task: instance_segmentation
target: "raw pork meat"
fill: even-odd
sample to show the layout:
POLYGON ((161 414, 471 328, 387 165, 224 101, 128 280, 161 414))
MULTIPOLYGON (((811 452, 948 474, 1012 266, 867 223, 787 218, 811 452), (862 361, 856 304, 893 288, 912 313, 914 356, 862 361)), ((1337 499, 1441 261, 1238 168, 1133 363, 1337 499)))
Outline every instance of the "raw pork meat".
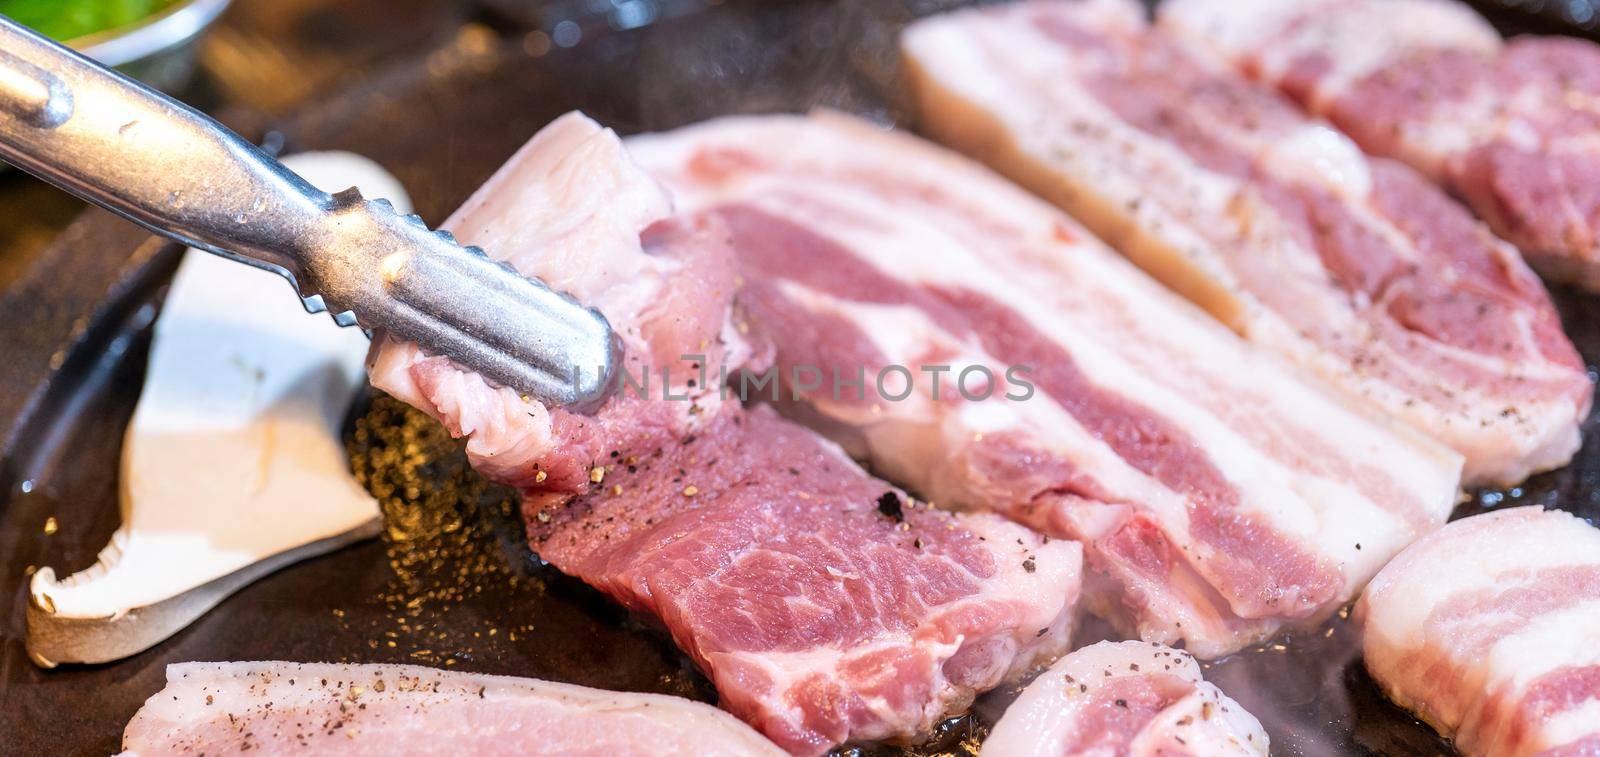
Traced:
POLYGON ((650 375, 653 392, 618 393, 592 417, 551 409, 461 369, 446 358, 424 354, 417 346, 378 335, 368 358, 371 384, 441 420, 456 436, 465 436, 473 466, 495 479, 554 497, 587 490, 593 470, 610 450, 642 455, 682 437, 719 410, 721 397, 708 386, 688 386, 695 373, 692 359, 738 365, 749 355, 744 341, 727 324, 734 285, 730 257, 721 229, 673 217, 671 201, 659 187, 628 160, 616 135, 580 114, 572 112, 541 130, 442 225, 456 236, 604 312, 626 345, 624 370, 638 382, 650 375), (669 392, 682 401, 653 401, 669 392))
POLYGON ((1267 757, 1269 739, 1256 718, 1202 677, 1199 665, 1187 653, 1157 644, 1134 641, 1114 642, 1104 641, 1076 651, 1063 658, 1034 680, 1007 710, 983 744, 984 757, 1052 757, 1104 755, 1135 757, 1222 757, 1229 755, 1267 757))
POLYGON ((1600 531, 1567 513, 1524 507, 1469 517, 1451 524, 1408 548, 1378 574, 1357 606, 1357 618, 1363 623, 1365 665, 1391 698, 1452 738, 1466 755, 1573 757, 1600 754, 1600 531))
POLYGON ((1211 45, 1245 71, 1282 89, 1315 113, 1327 117, 1372 152, 1399 158, 1429 175, 1462 198, 1499 233, 1518 245, 1546 276, 1600 290, 1600 62, 1600 47, 1589 41, 1559 37, 1522 37, 1506 42, 1468 6, 1449 0, 1274 0, 1263 14, 1263 3, 1232 0, 1168 0, 1161 12, 1161 24, 1211 45))
POLYGON ((714 214, 729 229, 739 258, 746 329, 774 340, 784 380, 806 407, 795 410, 871 461, 873 469, 946 506, 993 509, 1049 534, 1082 541, 1091 568, 1085 586, 1095 609, 1146 640, 1178 643, 1206 658, 1239 649, 1289 624, 1312 624, 1344 604, 1398 549, 1442 524, 1454 500, 1461 458, 1439 446, 1351 411, 1140 273, 1056 210, 967 160, 920 140, 838 114, 723 119, 629 141, 629 151, 687 206, 714 214))
POLYGON ((1593 389, 1545 291, 1514 250, 1414 172, 1392 161, 1367 159, 1352 142, 1266 88, 1248 82, 1214 59, 1148 29, 1137 6, 1126 0, 1085 0, 1078 2, 1033 2, 953 13, 915 24, 903 38, 924 128, 940 139, 986 161, 1080 218, 1144 268, 1245 336, 1316 373, 1352 399, 1412 426, 1463 454, 1467 484, 1511 484, 1571 460, 1593 389))
POLYGON ((994 516, 954 517, 913 505, 892 487, 866 474, 829 442, 762 409, 747 411, 724 395, 712 369, 760 365, 729 316, 735 276, 725 224, 715 216, 674 217, 663 190, 629 161, 615 136, 580 116, 567 116, 536 136, 446 224, 462 237, 600 308, 627 343, 629 383, 591 418, 545 408, 405 344, 385 340, 374 352, 373 382, 439 418, 467 441, 475 465, 492 477, 522 487, 532 544, 542 558, 660 621, 717 685, 723 704, 795 753, 815 754, 844 741, 917 737, 980 692, 1064 651, 1079 585, 1081 550, 1075 543, 1051 541, 994 516))
POLYGON ((615 692, 531 679, 441 671, 420 666, 313 664, 282 662, 223 662, 168 665, 166 687, 150 698, 127 725, 122 744, 127 754, 266 754, 390 755, 399 754, 509 755, 553 754, 604 757, 632 754, 683 755, 783 755, 782 751, 737 719, 710 706, 672 696, 615 692))
POLYGON ((677 642, 708 672, 722 696, 722 704, 795 753, 819 753, 845 740, 914 739, 948 714, 965 708, 975 695, 1065 652, 1082 551, 1074 542, 1054 541, 990 515, 954 516, 916 502, 859 469, 838 447, 760 407, 720 417, 704 433, 652 456, 626 459, 606 476, 606 488, 562 505, 530 511, 533 548, 564 572, 580 577, 626 605, 662 619, 677 642))

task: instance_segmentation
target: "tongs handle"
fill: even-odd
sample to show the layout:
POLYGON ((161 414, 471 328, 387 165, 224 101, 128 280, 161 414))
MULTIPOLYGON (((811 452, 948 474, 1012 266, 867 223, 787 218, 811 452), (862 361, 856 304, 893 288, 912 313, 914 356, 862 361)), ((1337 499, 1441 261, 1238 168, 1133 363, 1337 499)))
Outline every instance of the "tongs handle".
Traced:
POLYGON ((331 198, 216 121, 179 102, 92 61, 0 15, 0 158, 77 196, 108 209, 170 239, 297 278, 301 272, 301 254, 331 198))
POLYGON ((0 158, 171 239, 288 276, 311 311, 330 309, 337 323, 378 329, 450 358, 494 382, 539 400, 583 411, 596 409, 613 388, 622 343, 602 314, 486 256, 480 249, 461 247, 449 233, 430 231, 418 217, 397 215, 383 199, 365 200, 354 188, 331 196, 317 189, 244 140, 202 114, 0 17, 0 158))

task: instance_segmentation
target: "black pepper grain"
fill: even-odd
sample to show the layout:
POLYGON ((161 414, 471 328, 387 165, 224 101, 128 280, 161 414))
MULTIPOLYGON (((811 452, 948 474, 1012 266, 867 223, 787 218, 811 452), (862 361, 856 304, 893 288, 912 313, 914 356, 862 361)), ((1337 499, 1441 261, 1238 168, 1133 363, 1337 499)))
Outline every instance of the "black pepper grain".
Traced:
POLYGON ((890 518, 896 522, 904 521, 904 513, 901 499, 895 491, 888 491, 877 499, 877 508, 880 513, 890 518))

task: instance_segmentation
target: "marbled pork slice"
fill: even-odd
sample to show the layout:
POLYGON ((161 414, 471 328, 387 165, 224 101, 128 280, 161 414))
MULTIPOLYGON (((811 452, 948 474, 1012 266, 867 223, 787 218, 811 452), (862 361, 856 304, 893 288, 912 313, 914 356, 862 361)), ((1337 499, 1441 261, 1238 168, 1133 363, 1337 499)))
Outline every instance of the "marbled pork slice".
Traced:
POLYGON ((1516 251, 1416 173, 1391 160, 1369 159, 1347 138, 1265 86, 1248 81, 1212 56, 1148 28, 1132 0, 1033 1, 939 16, 912 26, 902 38, 923 127, 939 139, 986 161, 1075 215, 1141 266, 1252 341, 1310 370, 1351 399, 1412 427, 1463 454, 1467 485, 1510 485, 1571 460, 1594 390, 1546 292, 1516 251))
POLYGON ((1434 726, 1467 755, 1507 757, 1572 757, 1600 754, 1600 531, 1568 513, 1525 507, 1462 518, 1411 546, 1380 572, 1358 604, 1356 616, 1363 627, 1364 662, 1373 677, 1394 701, 1434 726))
POLYGON ((443 671, 420 666, 380 664, 311 664, 270 662, 202 662, 168 665, 166 686, 147 700, 126 727, 122 744, 125 754, 146 757, 173 754, 354 755, 434 754, 475 755, 660 755, 738 757, 784 754, 780 749, 735 718, 711 706, 673 696, 609 691, 525 678, 443 671))
POLYGON ((1092 609, 1146 640, 1180 644, 1203 658, 1227 654, 1290 626, 1313 624, 1337 610, 1400 548, 1442 524, 1454 500, 1461 458, 1448 450, 1357 413, 1146 277, 1058 211, 968 160, 916 138, 838 114, 723 118, 669 133, 630 138, 629 151, 687 207, 714 214, 729 231, 739 260, 744 330, 775 342, 781 377, 800 400, 796 413, 832 434, 882 474, 947 507, 995 510, 1050 535, 1082 541, 1089 564, 1085 589, 1092 609))
POLYGON ((1589 40, 1550 36, 1523 36, 1504 42, 1490 25, 1466 4, 1449 0, 1275 0, 1270 4, 1232 0, 1169 0, 1160 8, 1161 25, 1214 48, 1244 72, 1281 89, 1314 113, 1330 119, 1370 151, 1408 162, 1466 201, 1481 218, 1520 248, 1545 277, 1600 290, 1600 110, 1600 46, 1589 40))

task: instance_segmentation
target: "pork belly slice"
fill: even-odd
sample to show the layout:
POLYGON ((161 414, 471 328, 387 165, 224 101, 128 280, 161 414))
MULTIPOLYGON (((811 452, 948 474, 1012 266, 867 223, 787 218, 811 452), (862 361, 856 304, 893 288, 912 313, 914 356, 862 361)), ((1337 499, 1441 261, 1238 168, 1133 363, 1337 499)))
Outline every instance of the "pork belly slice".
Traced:
POLYGON ((502 755, 549 754, 611 756, 633 754, 684 755, 783 755, 782 751, 737 719, 708 705, 666 695, 615 692, 533 679, 443 671, 420 666, 379 664, 305 664, 289 662, 200 662, 168 665, 165 688, 147 700, 125 729, 122 746, 127 754, 308 754, 375 755, 409 754, 502 755))
POLYGON ((1474 516, 1452 523, 1405 550, 1377 576, 1359 602, 1356 616, 1363 625, 1365 665, 1389 696, 1451 738, 1465 755, 1525 756, 1591 755, 1600 753, 1600 532, 1568 513, 1525 507, 1474 516))
POLYGON ((690 441, 620 465, 606 476, 604 488, 560 505, 528 504, 534 550, 558 568, 600 589, 631 609, 659 619, 716 684, 724 707, 744 718, 792 753, 813 755, 850 740, 915 739, 982 692, 1066 651, 1081 562, 1079 545, 1047 538, 991 515, 955 516, 914 501, 864 472, 835 445, 760 406, 747 413, 727 413, 690 441))
POLYGON ((722 230, 673 216, 671 198, 628 159, 616 135, 579 113, 570 113, 542 129, 441 226, 462 241, 603 311, 625 345, 624 371, 637 382, 650 381, 650 389, 617 394, 592 417, 549 408, 465 370, 443 357, 426 355, 415 345, 377 334, 368 358, 371 384, 441 420, 456 436, 465 437, 472 465, 496 480, 555 497, 587 490, 593 470, 613 451, 640 455, 683 437, 722 408, 721 395, 695 378, 699 363, 742 365, 750 349, 729 324, 728 313, 734 287, 731 256, 722 230), (669 394, 682 401, 655 401, 669 394))
POLYGON ((1103 641, 1066 655, 1030 683, 997 723, 981 748, 985 757, 1053 757, 1098 755, 1222 757, 1226 755, 1268 755, 1268 737, 1255 717, 1211 683, 1202 680, 1200 667, 1189 654, 1166 646, 1136 641, 1103 641))
POLYGON ((1455 493, 1461 458, 1425 439, 1356 414, 1149 279, 1056 210, 975 164, 926 142, 842 115, 726 118, 668 133, 629 138, 629 151, 687 207, 713 214, 729 229, 739 261, 746 329, 774 341, 782 374, 803 406, 795 411, 871 462, 873 470, 947 507, 992 509, 1050 535, 1082 541, 1090 569, 1084 587, 1092 608, 1145 640, 1182 644, 1204 658, 1237 650, 1287 625, 1314 623, 1342 605, 1398 549, 1444 522, 1455 493))
POLYGON ((1257 4, 1223 0, 1169 0, 1161 9, 1161 24, 1215 48, 1244 71, 1282 89, 1315 113, 1327 117, 1372 152, 1401 159, 1429 175, 1463 199, 1500 234, 1518 245, 1545 276, 1600 290, 1600 108, 1600 46, 1588 41, 1559 37, 1520 37, 1504 43, 1490 25, 1464 4, 1447 0, 1281 0, 1267 13, 1252 12, 1257 4))
POLYGON ((725 705, 796 754, 815 754, 844 741, 918 737, 975 695, 1065 650, 1079 586, 1081 549, 990 516, 959 519, 913 507, 892 487, 867 475, 829 442, 764 410, 747 412, 717 389, 717 370, 761 365, 729 317, 735 275, 726 228, 716 216, 675 216, 663 189, 628 160, 614 134, 575 114, 554 122, 522 149, 445 224, 459 236, 601 309, 624 338, 630 384, 590 418, 543 407, 405 344, 386 340, 374 349, 373 383, 443 420, 466 444, 475 466, 493 478, 522 487, 532 544, 541 557, 661 623, 711 677, 725 705))
POLYGON ((1592 386, 1546 292, 1515 251, 1414 172, 1389 160, 1368 159, 1354 144, 1323 122, 1309 119, 1287 100, 1238 76, 1214 58, 1147 28, 1137 6, 1124 0, 1085 0, 1078 2, 1029 2, 938 17, 912 26, 902 40, 924 128, 939 139, 982 159, 1072 213, 1153 275, 1205 308, 1244 337, 1314 372, 1348 397, 1463 453, 1468 485, 1509 484, 1568 462, 1580 444, 1578 426, 1590 407, 1592 386))

